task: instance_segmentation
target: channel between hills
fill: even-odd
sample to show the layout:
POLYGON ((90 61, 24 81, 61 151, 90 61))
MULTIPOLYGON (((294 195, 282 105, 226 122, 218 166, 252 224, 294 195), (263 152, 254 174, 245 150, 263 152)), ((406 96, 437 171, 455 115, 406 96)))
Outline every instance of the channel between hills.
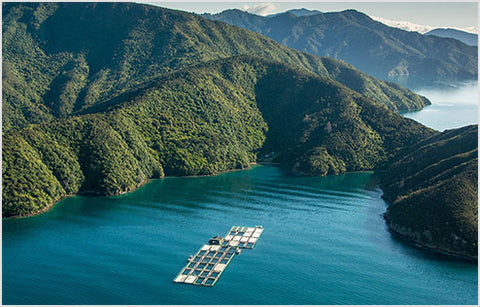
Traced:
MULTIPOLYGON (((3 139, 2 156, 3 162, 2 217, 24 216, 45 211, 63 197, 89 191, 101 195, 117 195, 136 189, 150 179, 168 176, 210 175, 232 169, 243 169, 268 154, 275 153, 273 161, 292 173, 308 176, 321 176, 368 170, 388 170, 422 142, 446 135, 401 116, 398 111, 418 110, 430 103, 428 99, 394 83, 379 80, 342 61, 327 57, 318 57, 283 46, 259 34, 193 14, 146 5, 122 3, 5 3, 3 7, 3 92, 2 117, 3 139)), ((395 212, 404 212, 406 217, 414 216, 408 208, 425 203, 427 187, 460 190, 459 197, 447 201, 458 215, 454 220, 457 225, 453 233, 461 239, 452 241, 471 249, 471 222, 476 215, 477 202, 465 198, 465 206, 457 202, 461 195, 472 195, 473 173, 466 168, 456 167, 457 173, 443 171, 435 166, 459 163, 467 156, 453 154, 443 140, 436 146, 426 145, 423 157, 433 157, 442 152, 445 157, 432 165, 432 181, 408 180, 409 174, 400 179, 413 183, 395 197, 389 186, 401 186, 393 175, 384 177, 383 189, 391 204, 387 213, 389 219, 413 229, 421 220, 411 225, 395 212), (421 182, 430 183, 417 193, 414 186, 421 182), (412 200, 408 205, 400 200, 406 197, 412 200)), ((448 210, 432 210, 427 206, 416 211, 426 213, 426 223, 441 227, 440 237, 452 235, 434 216, 448 216, 448 210)), ((415 169, 417 159, 412 159, 399 169, 415 169)), ((458 142, 458 148, 471 144, 458 142)), ((434 240, 437 233, 430 231, 434 240)))

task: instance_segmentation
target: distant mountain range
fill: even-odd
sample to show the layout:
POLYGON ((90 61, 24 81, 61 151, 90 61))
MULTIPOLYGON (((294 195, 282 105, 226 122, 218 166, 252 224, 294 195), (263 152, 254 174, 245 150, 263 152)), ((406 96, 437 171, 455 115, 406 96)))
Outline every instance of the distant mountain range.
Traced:
POLYGON ((477 48, 466 45, 458 41, 432 36, 425 36, 415 32, 409 32, 387 26, 358 11, 350 10, 339 12, 325 13, 302 9, 264 17, 251 14, 238 10, 228 10, 214 15, 208 14, 202 15, 210 19, 221 21, 263 34, 286 46, 316 55, 333 57, 353 64, 356 68, 382 79, 398 76, 408 76, 421 80, 450 80, 477 79, 477 48))
POLYGON ((477 34, 469 33, 467 32, 454 29, 446 28, 438 28, 425 33, 425 35, 431 35, 446 38, 453 38, 471 46, 478 46, 478 36, 477 34))
POLYGON ((423 34, 433 29, 434 29, 434 27, 426 25, 419 24, 413 23, 409 21, 396 20, 392 20, 376 16, 370 16, 372 19, 382 23, 388 26, 401 29, 410 32, 417 32, 423 34))

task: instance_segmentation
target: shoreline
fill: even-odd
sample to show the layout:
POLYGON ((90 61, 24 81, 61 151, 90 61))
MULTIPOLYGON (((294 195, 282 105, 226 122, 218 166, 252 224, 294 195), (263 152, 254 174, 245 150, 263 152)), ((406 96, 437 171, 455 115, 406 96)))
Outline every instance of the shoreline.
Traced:
POLYGON ((17 219, 26 218, 31 217, 38 216, 49 211, 55 207, 59 202, 67 198, 78 196, 89 196, 98 197, 103 196, 110 197, 123 195, 136 190, 144 185, 148 182, 153 179, 160 179, 165 177, 159 178, 152 178, 144 180, 135 186, 124 191, 119 192, 114 194, 108 195, 107 194, 93 191, 84 191, 74 194, 67 194, 59 198, 54 200, 51 204, 37 211, 28 214, 22 215, 17 215, 6 217, 2 217, 2 220, 17 219))
MULTIPOLYGON (((221 174, 246 170, 251 169, 251 166, 260 165, 269 165, 278 166, 278 163, 266 162, 251 162, 248 167, 239 169, 229 169, 212 174, 206 175, 171 176, 164 176, 157 178, 149 178, 144 180, 138 184, 124 191, 109 195, 103 193, 92 191, 84 191, 74 194, 68 194, 60 197, 44 208, 35 212, 23 215, 18 215, 2 218, 2 220, 19 219, 38 216, 51 210, 61 201, 67 198, 75 196, 112 197, 124 195, 135 191, 149 182, 153 180, 169 178, 184 178, 207 177, 217 176, 221 174)), ((405 241, 406 244, 412 245, 420 249, 440 254, 441 255, 451 257, 457 260, 461 260, 469 262, 478 263, 478 257, 469 256, 445 249, 440 248, 422 243, 396 231, 392 228, 384 213, 383 217, 387 226, 388 230, 392 235, 405 241)), ((357 171, 355 172, 347 172, 341 174, 364 172, 366 171, 357 171)))
POLYGON ((261 163, 255 162, 251 162, 248 167, 244 168, 234 169, 229 169, 222 171, 217 172, 212 174, 199 175, 195 175, 177 176, 166 176, 156 179, 173 178, 189 178, 204 177, 208 177, 215 176, 226 173, 241 171, 248 170, 253 165, 258 165, 261 163))
MULTIPOLYGON (((144 185, 152 180, 162 179, 169 178, 187 178, 208 177, 215 176, 226 173, 241 171, 251 169, 251 166, 260 165, 281 166, 281 163, 274 162, 268 161, 263 161, 261 162, 257 161, 255 162, 250 162, 248 166, 249 167, 237 169, 229 169, 211 174, 201 175, 172 176, 164 176, 157 178, 149 178, 143 181, 135 186, 124 191, 109 195, 107 194, 94 191, 84 191, 74 194, 69 194, 62 196, 54 201, 49 205, 42 209, 28 214, 22 215, 17 215, 6 217, 2 217, 2 220, 17 219, 26 218, 31 217, 38 216, 51 210, 56 205, 61 201, 67 198, 75 196, 112 197, 124 195, 135 191, 144 185)), ((344 174, 370 172, 374 172, 374 170, 362 170, 360 171, 355 171, 342 173, 335 175, 325 175, 320 177, 336 176, 344 174)), ((295 173, 291 173, 292 177, 293 176, 318 177, 316 176, 307 176, 295 173)))
POLYGON ((55 205, 64 199, 74 196, 79 195, 77 194, 69 194, 62 196, 59 198, 54 200, 53 204, 46 206, 46 207, 34 212, 28 214, 22 215, 18 215, 6 217, 2 217, 2 221, 4 220, 15 219, 19 219, 37 216, 47 212, 51 210, 55 205))
MULTIPOLYGON (((61 197, 53 201, 53 203, 42 209, 28 214, 22 215, 18 215, 6 217, 2 217, 2 220, 17 219, 26 218, 31 217, 38 216, 51 210, 56 205, 61 201, 67 198, 75 196, 112 197, 124 195, 135 191, 139 188, 143 186, 147 183, 153 180, 169 178, 188 178, 207 177, 216 176, 221 174, 246 170, 251 169, 251 166, 259 165, 263 165, 280 166, 280 163, 272 162, 266 161, 268 162, 250 162, 248 168, 236 169, 229 169, 212 174, 208 175, 198 175, 176 176, 164 176, 157 178, 149 178, 143 181, 134 187, 114 194, 108 195, 107 194, 93 191, 84 191, 74 194, 68 194, 61 197)), ((344 174, 353 173, 374 172, 374 170, 366 170, 364 171, 357 171, 347 172, 336 175, 326 175, 320 177, 336 176, 344 174)), ((292 176, 300 176, 299 174, 291 173, 292 176)), ((305 177, 311 177, 310 175, 305 177)))
POLYGON ((103 193, 92 191, 84 191, 74 194, 68 194, 56 199, 49 205, 37 211, 28 214, 22 215, 17 215, 6 217, 2 217, 2 220, 18 219, 27 218, 31 217, 38 216, 49 211, 55 207, 59 202, 67 198, 75 196, 88 196, 99 197, 103 196, 106 197, 112 197, 124 195, 135 191, 139 188, 143 186, 152 180, 170 178, 184 178, 207 177, 216 176, 221 174, 238 171, 248 170, 253 165, 259 165, 263 163, 251 162, 247 168, 237 169, 228 169, 224 171, 217 172, 213 174, 207 175, 198 175, 176 176, 164 176, 157 178, 149 178, 141 182, 135 186, 123 191, 110 195, 103 193))
POLYGON ((384 214, 383 216, 389 232, 394 236, 406 241, 409 245, 413 245, 418 248, 426 251, 437 253, 441 255, 450 257, 456 260, 462 260, 467 262, 478 263, 478 257, 469 256, 445 249, 433 246, 428 245, 413 239, 406 235, 400 233, 391 228, 389 223, 384 214))

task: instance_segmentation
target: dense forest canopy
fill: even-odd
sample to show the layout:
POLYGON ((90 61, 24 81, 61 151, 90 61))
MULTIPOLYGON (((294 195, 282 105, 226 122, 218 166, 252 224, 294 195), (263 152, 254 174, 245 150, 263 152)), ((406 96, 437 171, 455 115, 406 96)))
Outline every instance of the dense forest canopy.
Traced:
POLYGON ((126 3, 3 3, 3 131, 28 125, 81 114, 87 109, 105 103, 120 95, 145 86, 167 73, 192 66, 202 62, 244 54, 261 57, 299 66, 321 76, 335 79, 352 89, 386 105, 393 110, 417 110, 430 103, 427 99, 397 85, 379 80, 357 70, 347 63, 328 58, 317 57, 285 47, 261 35, 219 22, 211 21, 196 15, 152 6, 126 3))
POLYGON ((300 52, 281 45, 259 34, 196 15, 152 6, 126 3, 3 3, 3 59, 2 217, 23 216, 42 212, 62 197, 79 193, 114 195, 133 190, 152 177, 214 174, 224 170, 247 168, 250 163, 268 158, 290 172, 305 175, 332 175, 344 172, 385 169, 380 176, 386 199, 391 203, 386 216, 392 229, 414 238, 418 231, 431 240, 421 242, 468 255, 472 254, 477 233, 473 223, 477 216, 476 188, 477 160, 476 127, 440 133, 402 116, 397 111, 417 110, 430 103, 426 98, 398 85, 376 79, 341 61, 300 52), (432 225, 429 229, 417 228, 420 223, 432 225), (447 220, 450 227, 442 226, 447 220))
POLYGON ((395 231, 411 238, 422 244, 446 251, 472 257, 477 257, 478 247, 478 126, 474 125, 446 131, 421 141, 399 152, 389 167, 384 171, 379 173, 384 196, 391 204, 387 210, 386 217, 389 226, 395 231))
POLYGON ((166 75, 143 89, 124 94, 121 100, 112 103, 106 102, 84 114, 51 121, 8 132, 4 137, 4 216, 27 214, 33 209, 39 210, 62 196, 83 191, 92 191, 102 194, 112 195, 133 189, 147 179, 168 175, 188 175, 211 174, 233 168, 244 168, 272 150, 277 153, 276 160, 292 171, 310 175, 336 174, 347 171, 370 170, 384 162, 406 144, 411 144, 435 132, 388 109, 383 105, 349 89, 337 82, 317 75, 295 66, 253 57, 241 56, 206 63, 166 75))

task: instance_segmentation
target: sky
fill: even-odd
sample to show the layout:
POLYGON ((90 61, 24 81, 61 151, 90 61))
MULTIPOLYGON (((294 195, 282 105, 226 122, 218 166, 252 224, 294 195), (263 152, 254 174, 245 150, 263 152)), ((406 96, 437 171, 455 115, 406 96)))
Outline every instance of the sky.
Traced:
POLYGON ((478 10, 476 1, 468 2, 444 2, 440 1, 430 2, 224 2, 194 2, 164 1, 160 2, 148 1, 141 1, 144 3, 154 4, 164 7, 197 13, 217 13, 227 9, 237 8, 252 13, 263 16, 285 11, 296 8, 305 8, 324 12, 335 11, 339 11, 347 9, 355 9, 365 13, 375 19, 379 20, 392 26, 402 27, 406 29, 424 32, 434 28, 443 27, 457 28, 471 32, 476 31, 478 34, 478 10))

